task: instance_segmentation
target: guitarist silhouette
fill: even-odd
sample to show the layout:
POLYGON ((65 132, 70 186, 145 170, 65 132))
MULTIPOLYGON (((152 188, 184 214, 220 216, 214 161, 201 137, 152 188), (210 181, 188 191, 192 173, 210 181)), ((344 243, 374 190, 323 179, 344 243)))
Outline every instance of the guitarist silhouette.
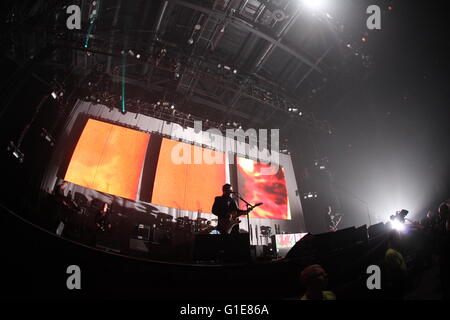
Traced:
POLYGON ((332 207, 328 205, 327 210, 325 217, 326 232, 334 232, 338 230, 338 226, 342 218, 343 217, 338 214, 333 212, 332 207))
POLYGON ((229 234, 235 235, 239 233, 239 223, 238 216, 247 214, 251 210, 240 210, 231 195, 233 192, 232 186, 229 184, 225 184, 222 188, 223 193, 222 196, 215 197, 215 200, 212 209, 212 213, 218 217, 218 221, 217 230, 222 234, 229 234))

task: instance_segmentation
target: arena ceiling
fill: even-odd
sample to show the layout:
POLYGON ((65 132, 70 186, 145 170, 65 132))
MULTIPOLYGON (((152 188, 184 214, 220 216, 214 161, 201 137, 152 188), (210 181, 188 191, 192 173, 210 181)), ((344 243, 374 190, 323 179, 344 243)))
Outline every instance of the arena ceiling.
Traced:
POLYGON ((371 58, 363 53, 357 43, 358 32, 347 19, 345 8, 348 1, 342 1, 339 11, 310 11, 302 0, 151 0, 106 0, 84 1, 4 1, 3 20, 10 31, 4 44, 7 54, 21 66, 34 65, 33 74, 53 86, 67 86, 69 75, 82 76, 76 84, 89 87, 89 94, 120 105, 121 82, 125 82, 127 110, 149 114, 157 102, 174 105, 178 118, 195 117, 209 121, 216 126, 230 127, 241 125, 245 128, 278 128, 288 133, 301 127, 331 133, 332 129, 324 116, 326 110, 351 83, 342 79, 356 68, 365 73, 371 58), (72 4, 81 6, 82 19, 81 30, 67 30, 67 6, 72 4))

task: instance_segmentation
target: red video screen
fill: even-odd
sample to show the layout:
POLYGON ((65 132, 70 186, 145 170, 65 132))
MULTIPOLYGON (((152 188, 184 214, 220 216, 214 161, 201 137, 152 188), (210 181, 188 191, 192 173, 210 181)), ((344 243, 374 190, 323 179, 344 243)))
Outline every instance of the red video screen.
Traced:
POLYGON ((197 212, 210 213, 215 197, 223 192, 221 189, 226 180, 224 158, 223 153, 200 147, 164 138, 162 142, 158 160, 151 203, 162 206, 197 212), (195 153, 203 155, 208 152, 214 157, 217 156, 221 158, 221 164, 209 164, 204 161, 199 164, 195 164, 194 157, 195 153), (181 145, 188 154, 186 158, 188 163, 182 163, 178 164, 172 160, 172 150, 181 145))
POLYGON ((66 172, 64 179, 75 184, 106 193, 132 200, 136 200, 141 172, 150 136, 150 135, 139 131, 91 119, 89 119, 86 124, 78 141, 66 172))
POLYGON ((251 211, 250 218, 275 219, 290 219, 290 214, 288 198, 284 169, 280 166, 277 173, 272 175, 267 175, 261 174, 261 168, 270 168, 270 165, 241 157, 237 157, 237 170, 238 188, 240 196, 252 204, 261 202, 264 204, 251 211))
POLYGON ((275 241, 277 250, 278 249, 289 249, 293 247, 296 243, 296 242, 300 241, 303 237, 307 235, 307 233, 297 233, 293 234, 279 234, 275 235, 275 241))

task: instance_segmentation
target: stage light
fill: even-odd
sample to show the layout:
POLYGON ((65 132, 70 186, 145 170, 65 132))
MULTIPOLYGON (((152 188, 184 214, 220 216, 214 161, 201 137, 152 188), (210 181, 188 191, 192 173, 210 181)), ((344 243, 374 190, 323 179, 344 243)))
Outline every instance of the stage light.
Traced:
POLYGON ((391 226, 393 230, 394 229, 398 231, 404 231, 405 229, 405 227, 403 223, 396 219, 395 219, 391 222, 391 226))
POLYGON ((141 55, 139 54, 137 54, 136 57, 138 59, 140 59, 141 55))
POLYGON ((172 104, 171 107, 171 109, 175 109, 175 105, 172 104))
POLYGON ((302 116, 302 112, 299 112, 299 116, 302 116))
POLYGON ((19 146, 16 146, 13 141, 10 141, 9 146, 8 144, 7 150, 12 153, 13 156, 21 163, 23 163, 24 159, 24 153, 20 151, 19 146))
POLYGON ((307 7, 310 9, 314 10, 318 10, 323 9, 327 1, 325 0, 302 0, 302 3, 307 7))
POLYGON ((194 41, 191 37, 189 40, 188 38, 188 44, 191 45, 195 42, 194 41))
POLYGON ((237 72, 237 69, 234 69, 233 72, 235 74, 237 74, 238 70, 237 72))
POLYGON ((41 137, 43 137, 45 141, 46 141, 53 147, 55 143, 54 139, 50 133, 44 128, 42 128, 41 131, 41 137))
POLYGON ((55 99, 57 99, 58 95, 54 90, 51 94, 51 96, 55 99))

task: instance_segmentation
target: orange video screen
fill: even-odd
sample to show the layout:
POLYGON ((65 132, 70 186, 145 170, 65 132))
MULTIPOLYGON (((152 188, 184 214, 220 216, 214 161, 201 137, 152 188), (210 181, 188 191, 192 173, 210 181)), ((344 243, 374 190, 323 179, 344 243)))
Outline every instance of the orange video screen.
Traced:
POLYGON ((270 165, 258 162, 253 160, 240 157, 236 157, 238 186, 239 193, 243 199, 252 204, 261 202, 264 204, 251 211, 250 218, 277 219, 290 219, 290 213, 287 188, 286 183, 284 170, 280 165, 278 172, 272 175, 265 175, 261 174, 261 168, 270 168, 270 165))
POLYGON ((71 159, 64 179, 75 184, 99 191, 136 201, 140 177, 150 135, 139 131, 91 119, 89 119, 86 124, 77 144, 71 159))
POLYGON ((224 154, 222 153, 177 141, 163 138, 158 160, 151 203, 162 206, 197 212, 210 213, 215 197, 222 193, 221 189, 226 180, 224 158, 224 154), (199 154, 202 158, 206 157, 212 157, 216 159, 222 159, 217 163, 213 163, 202 160, 199 164, 194 163, 196 155, 198 159, 199 154), (183 157, 184 161, 174 161, 173 155, 183 157), (179 148, 184 151, 178 152, 179 148))

